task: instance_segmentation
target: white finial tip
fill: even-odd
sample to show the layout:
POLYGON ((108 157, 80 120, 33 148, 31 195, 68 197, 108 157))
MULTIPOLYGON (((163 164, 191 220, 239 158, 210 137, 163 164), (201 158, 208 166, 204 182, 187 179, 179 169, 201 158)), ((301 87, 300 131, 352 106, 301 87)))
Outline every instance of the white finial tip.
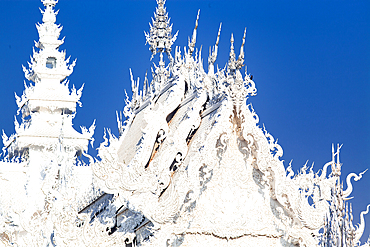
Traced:
POLYGON ((200 13, 200 9, 199 8, 197 15, 195 27, 195 31, 197 29, 199 20, 200 13))
POLYGON ((51 6, 49 5, 54 6, 58 3, 59 0, 41 0, 41 2, 42 2, 44 6, 51 6))
POLYGON ((218 46, 219 42, 219 41, 221 30, 222 23, 221 22, 219 28, 216 42, 216 46, 218 46))

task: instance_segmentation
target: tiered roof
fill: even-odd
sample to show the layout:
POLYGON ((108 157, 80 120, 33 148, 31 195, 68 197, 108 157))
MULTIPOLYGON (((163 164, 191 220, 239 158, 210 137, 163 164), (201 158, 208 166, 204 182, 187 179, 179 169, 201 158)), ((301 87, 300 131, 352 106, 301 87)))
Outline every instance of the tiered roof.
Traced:
POLYGON ((22 124, 16 123, 16 133, 10 140, 6 137, 3 138, 10 152, 15 152, 19 150, 27 149, 32 146, 47 147, 53 147, 55 148, 61 135, 63 136, 65 145, 75 152, 82 150, 87 150, 88 141, 92 138, 94 127, 94 123, 89 130, 83 127, 81 133, 77 132, 72 126, 72 120, 76 111, 76 104, 81 105, 80 99, 83 87, 78 90, 73 86, 70 92, 68 79, 66 79, 73 71, 76 60, 69 64, 70 58, 66 58, 66 51, 59 51, 59 46, 64 43, 64 38, 60 40, 59 38, 62 27, 55 23, 58 11, 53 10, 58 0, 45 0, 41 2, 46 6, 41 12, 43 16, 43 22, 36 25, 39 35, 39 41, 35 42, 36 50, 34 49, 29 65, 29 69, 23 68, 26 78, 31 81, 31 85, 25 85, 25 89, 22 96, 16 96, 17 104, 19 108, 18 112, 22 111, 22 124))

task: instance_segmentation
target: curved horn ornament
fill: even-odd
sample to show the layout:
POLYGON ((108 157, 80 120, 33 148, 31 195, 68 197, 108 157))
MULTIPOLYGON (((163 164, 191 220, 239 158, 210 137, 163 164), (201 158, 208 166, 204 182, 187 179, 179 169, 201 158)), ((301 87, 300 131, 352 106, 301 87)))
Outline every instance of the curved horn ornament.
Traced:
POLYGON ((370 205, 370 203, 367 207, 366 211, 362 211, 360 214, 360 222, 355 232, 354 244, 356 244, 360 243, 360 239, 362 236, 365 228, 365 224, 364 215, 367 215, 365 214, 369 213, 370 205))
POLYGON ((347 185, 347 189, 344 191, 343 192, 343 200, 349 200, 353 198, 354 197, 348 198, 349 197, 353 190, 352 182, 351 184, 351 178, 354 177, 354 181, 359 181, 362 177, 362 175, 369 169, 367 169, 358 175, 354 173, 351 173, 347 176, 346 181, 347 185))

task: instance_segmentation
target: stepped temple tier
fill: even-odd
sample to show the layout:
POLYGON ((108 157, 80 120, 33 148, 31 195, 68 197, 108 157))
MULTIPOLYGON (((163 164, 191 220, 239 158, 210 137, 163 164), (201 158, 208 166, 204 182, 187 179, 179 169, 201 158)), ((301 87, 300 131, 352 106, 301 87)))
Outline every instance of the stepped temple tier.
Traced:
POLYGON ((195 48, 200 14, 196 17, 194 30, 186 48, 173 47, 177 37, 173 32, 164 0, 158 0, 150 28, 144 35, 153 58, 158 57, 159 61, 152 69, 152 78, 145 77, 143 85, 131 73, 132 97, 127 97, 123 111, 117 114, 119 137, 106 130, 96 158, 88 153, 88 144, 93 141, 95 122, 89 128, 81 127, 81 132, 74 130, 72 123, 83 90, 70 86, 67 78, 73 71, 76 61, 66 57, 66 52, 58 50, 65 40, 59 38, 62 27, 56 23, 56 0, 43 0, 42 23, 36 25, 39 37, 27 68, 23 68, 27 82, 22 96, 15 97, 22 119, 21 123, 15 122, 16 133, 9 137, 3 132, 4 156, 0 164, 0 246, 188 246, 297 246, 301 247, 324 246, 370 246, 370 241, 364 244, 360 241, 365 229, 365 215, 370 211, 370 204, 360 215, 360 223, 354 227, 351 203, 352 183, 369 174, 349 174, 344 185, 341 179, 340 145, 332 146, 332 159, 315 172, 305 165, 296 174, 290 165, 285 167, 282 160, 283 149, 260 122, 249 100, 258 93, 252 77, 244 67, 246 29, 240 47, 234 46, 234 36, 230 34, 229 59, 223 70, 216 65, 222 25, 214 36, 215 43, 209 50, 206 69, 203 65, 202 52, 195 48))

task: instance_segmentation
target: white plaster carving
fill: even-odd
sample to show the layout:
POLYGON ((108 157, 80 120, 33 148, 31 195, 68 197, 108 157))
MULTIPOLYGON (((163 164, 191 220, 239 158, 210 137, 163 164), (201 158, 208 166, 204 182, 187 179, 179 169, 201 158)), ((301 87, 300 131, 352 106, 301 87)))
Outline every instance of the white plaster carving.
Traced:
POLYGON ((232 35, 229 61, 226 69, 214 72, 214 64, 216 59, 221 26, 217 37, 216 44, 210 53, 208 73, 203 70, 201 54, 194 50, 199 18, 198 12, 195 28, 188 49, 181 55, 180 49, 176 49, 174 58, 165 71, 161 50, 160 66, 155 68, 158 76, 166 75, 152 81, 162 86, 154 86, 153 96, 149 96, 147 91, 137 92, 139 86, 135 86, 135 97, 140 94, 143 99, 151 98, 142 110, 130 116, 120 138, 110 137, 99 149, 100 161, 94 162, 93 167, 94 172, 104 183, 104 190, 117 194, 130 203, 130 209, 142 212, 155 226, 152 231, 153 237, 141 245, 156 246, 193 246, 205 241, 203 245, 225 246, 224 238, 231 245, 253 246, 257 245, 286 246, 318 246, 320 231, 324 226, 332 195, 331 191, 339 181, 340 169, 339 161, 335 163, 334 156, 339 155, 339 150, 333 154, 333 160, 325 165, 321 174, 315 173, 305 165, 297 175, 289 166, 286 170, 280 158, 283 153, 282 148, 266 130, 258 127, 258 116, 251 105, 246 105, 247 96, 254 96, 256 92, 255 84, 248 74, 243 79, 241 71, 244 61, 243 44, 237 59, 234 50, 234 40, 232 35), (327 170, 330 165, 333 173, 327 175, 327 170))
POLYGON ((300 246, 359 246, 365 227, 364 215, 369 212, 370 205, 361 213, 359 227, 353 227, 351 206, 346 203, 353 189, 350 178, 359 180, 365 172, 348 174, 346 191, 341 186, 339 153, 341 146, 332 149, 332 160, 324 165, 321 174, 306 166, 295 174, 290 165, 285 169, 282 159, 283 149, 266 129, 259 126, 259 118, 251 104, 246 105, 248 97, 257 95, 255 83, 247 72, 243 77, 245 30, 238 58, 235 52, 232 34, 229 60, 225 68, 215 70, 221 26, 218 32, 215 45, 210 49, 207 73, 203 67, 202 53, 195 48, 200 11, 196 17, 195 28, 183 55, 177 46, 172 57, 171 53, 177 34, 173 36, 164 0, 156 0, 158 4, 150 31, 145 36, 153 55, 160 54, 159 62, 152 70, 153 78, 151 83, 145 75, 142 90, 131 72, 132 99, 126 98, 124 111, 116 114, 120 136, 116 138, 108 129, 104 135, 104 142, 100 144, 96 159, 87 154, 87 143, 93 140, 94 124, 88 129, 82 126, 80 134, 72 128, 72 121, 83 89, 70 91, 66 77, 72 73, 75 62, 70 63, 58 48, 64 41, 59 39, 61 27, 56 24, 55 0, 43 0, 43 23, 36 25, 40 37, 28 68, 24 70, 26 78, 35 84, 26 85, 22 96, 16 98, 23 123, 15 122, 16 134, 10 136, 2 135, 7 156, 0 164, 0 242, 7 246, 300 246), (80 153, 89 159, 90 167, 76 158, 80 153), (170 63, 166 65, 163 58, 163 52, 169 57, 170 63))

